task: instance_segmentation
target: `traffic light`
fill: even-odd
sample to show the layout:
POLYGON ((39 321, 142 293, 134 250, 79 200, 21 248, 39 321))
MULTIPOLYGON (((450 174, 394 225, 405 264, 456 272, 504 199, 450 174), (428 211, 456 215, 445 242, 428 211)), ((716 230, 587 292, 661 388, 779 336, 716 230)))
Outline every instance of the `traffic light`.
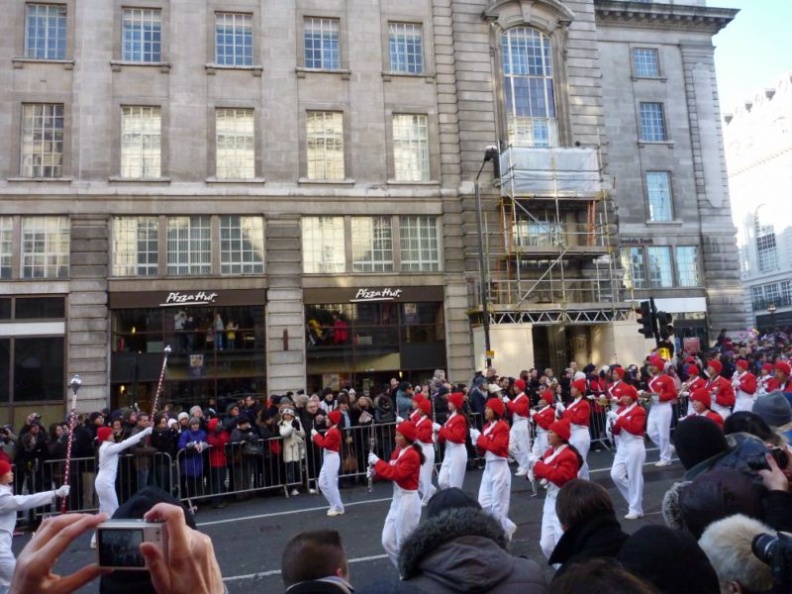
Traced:
POLYGON ((657 320, 659 332, 662 339, 664 340, 668 339, 670 335, 674 334, 673 323, 673 316, 669 313, 662 311, 657 313, 657 320))
POLYGON ((641 301, 637 313, 638 317, 637 320, 641 327, 638 332, 648 339, 651 339, 655 337, 655 320, 650 301, 641 301))

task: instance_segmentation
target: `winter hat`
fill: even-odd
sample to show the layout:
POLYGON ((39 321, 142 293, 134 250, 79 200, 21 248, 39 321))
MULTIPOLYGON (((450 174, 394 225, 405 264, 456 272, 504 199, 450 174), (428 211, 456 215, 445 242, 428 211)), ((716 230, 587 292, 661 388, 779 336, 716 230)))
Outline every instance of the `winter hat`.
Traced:
POLYGON ((647 358, 647 364, 656 368, 660 371, 664 370, 666 362, 663 358, 657 355, 652 355, 647 358))
POLYGON ((697 401, 702 403, 707 409, 711 408, 711 396, 709 390, 705 388, 700 388, 693 391, 690 396, 690 401, 692 402, 697 401))
POLYGON ((332 410, 334 411, 329 412, 327 416, 328 416, 329 420, 335 425, 339 424, 342 418, 342 414, 341 412, 337 410, 332 410))
POLYGON ((436 396, 441 396, 449 393, 449 389, 446 385, 442 385, 437 388, 436 396))
POLYGON ((399 385, 399 390, 404 391, 408 390, 412 387, 409 381, 402 381, 399 385))
POLYGON ((180 421, 184 419, 188 419, 190 418, 188 413, 186 412, 180 412, 177 416, 178 421, 180 421))
POLYGON ((586 393, 587 388, 587 384, 585 379, 577 379, 572 382, 572 387, 574 387, 581 395, 586 393))
POLYGON ((678 594, 718 594, 720 590, 718 578, 707 557, 690 534, 658 525, 640 527, 625 543, 617 557, 626 569, 654 585, 660 592, 678 594))
POLYGON ((544 400, 547 404, 554 402, 555 398, 555 393, 551 390, 547 390, 543 391, 540 395, 540 400, 544 400))
POLYGON ((625 385, 621 393, 621 397, 627 397, 631 398, 636 401, 638 400, 638 394, 637 390, 634 386, 630 385, 625 385))
POLYGON ((415 424, 410 421, 403 421, 396 426, 396 432, 400 433, 402 436, 410 442, 416 441, 417 435, 417 430, 415 424))
POLYGON ((578 371, 574 374, 573 378, 575 381, 580 380, 584 380, 586 379, 586 375, 583 371, 578 371))
POLYGON ((571 427, 569 419, 562 419, 554 422, 549 426, 548 431, 552 431, 557 435, 563 440, 567 442, 570 440, 571 434, 571 427))
POLYGON ((718 454, 726 452, 728 448, 725 436, 720 428, 715 422, 708 418, 700 416, 694 416, 683 420, 677 426, 673 435, 674 445, 683 467, 688 470, 699 463, 718 454))
POLYGON ((465 508, 469 508, 482 509, 476 498, 459 488, 451 487, 437 492, 429 501, 427 508, 427 519, 437 516, 441 513, 450 509, 465 508))
POLYGON ((295 416, 295 412, 293 408, 288 407, 281 409, 281 415, 290 415, 294 417, 295 416))
POLYGON ((219 419, 215 418, 214 418, 209 421, 207 426, 209 431, 212 432, 216 431, 217 427, 219 424, 219 419))
POLYGON ((448 397, 448 402, 453 405, 456 409, 461 410, 463 406, 464 398, 464 394, 461 392, 453 392, 448 397))
POLYGON ((191 417, 189 420, 188 425, 190 426, 195 425, 199 425, 201 424, 201 420, 197 417, 191 417))
POLYGON ((178 425, 178 421, 177 420, 173 418, 169 418, 167 422, 167 426, 170 427, 172 427, 178 425))
POLYGON ((111 436, 113 432, 110 427, 100 427, 97 432, 97 437, 99 442, 101 443, 107 440, 111 436))
POLYGON ((774 368, 772 364, 768 363, 766 363, 762 365, 761 368, 763 371, 772 372, 774 368))
POLYGON ((423 398, 417 402, 417 408, 430 417, 432 410, 432 403, 427 399, 423 398))
POLYGON ((10 463, 6 460, 0 459, 0 477, 1 477, 8 473, 12 471, 12 467, 10 463))
POLYGON ((708 362, 708 366, 712 368, 719 375, 722 371, 722 363, 718 360, 714 359, 709 361, 708 362))
POLYGON ((749 365, 747 361, 743 359, 738 359, 735 363, 736 367, 744 371, 748 369, 749 365))
POLYGON ((497 393, 502 391, 502 389, 499 385, 495 384, 489 384, 487 387, 488 392, 491 394, 497 393))
POLYGON ((227 405, 226 410, 226 414, 229 415, 234 408, 239 408, 237 403, 231 403, 227 405))
POLYGON ((486 383, 486 378, 483 376, 479 375, 478 377, 477 375, 473 381, 473 385, 474 387, 478 387, 486 383))
POLYGON ((486 403, 486 408, 490 408, 494 413, 500 417, 504 416, 505 410, 505 406, 502 400, 498 398, 489 398, 486 403))
POLYGON ((792 373, 792 369, 788 363, 781 361, 775 364, 774 369, 781 372, 785 375, 789 377, 792 373))
POLYGON ((524 392, 526 388, 526 383, 523 379, 519 378, 521 379, 517 379, 514 381, 514 385, 520 392, 524 392))
POLYGON ((623 379, 625 374, 625 369, 622 367, 614 367, 611 372, 615 372, 620 379, 623 379))
POLYGON ((787 400, 781 391, 775 391, 767 395, 758 397, 754 404, 752 412, 758 415, 770 426, 779 427, 792 421, 792 408, 787 400))
POLYGON ((700 371, 697 365, 693 364, 688 367, 687 372, 690 377, 696 376, 700 376, 700 371))

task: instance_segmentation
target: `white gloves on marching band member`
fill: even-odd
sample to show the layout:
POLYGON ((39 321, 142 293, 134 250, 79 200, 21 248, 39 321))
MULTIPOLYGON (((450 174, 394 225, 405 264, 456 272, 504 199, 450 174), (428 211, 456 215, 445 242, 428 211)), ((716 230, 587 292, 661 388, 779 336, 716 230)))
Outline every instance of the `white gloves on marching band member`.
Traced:
POLYGON ((55 495, 60 498, 64 498, 69 496, 70 490, 70 485, 63 485, 61 486, 55 490, 55 495))
POLYGON ((502 402, 503 400, 504 404, 509 403, 510 401, 509 397, 507 395, 503 395, 502 398, 502 402))
POLYGON ((585 397, 589 400, 595 400, 595 396, 592 394, 590 394, 585 397))
POLYGON ((481 434, 481 433, 478 429, 472 428, 470 430, 470 436, 472 441, 475 442, 477 441, 481 434))
POLYGON ((397 416, 396 418, 396 422, 398 423, 402 423, 404 420, 404 418, 400 416, 397 416))
POLYGON ((537 456, 532 453, 530 453, 528 459, 530 465, 533 466, 539 459, 537 456))
POLYGON ((319 434, 319 432, 314 428, 312 429, 311 430, 311 436, 312 438, 319 434))
POLYGON ((441 426, 440 424, 435 422, 432 425, 433 432, 439 432, 440 428, 441 430, 441 426))
POLYGON ((368 464, 372 466, 376 464, 376 463, 380 461, 380 459, 377 455, 372 452, 371 451, 368 455, 368 464))
POLYGON ((615 411, 609 410, 606 415, 608 419, 615 422, 618 417, 617 413, 615 411))

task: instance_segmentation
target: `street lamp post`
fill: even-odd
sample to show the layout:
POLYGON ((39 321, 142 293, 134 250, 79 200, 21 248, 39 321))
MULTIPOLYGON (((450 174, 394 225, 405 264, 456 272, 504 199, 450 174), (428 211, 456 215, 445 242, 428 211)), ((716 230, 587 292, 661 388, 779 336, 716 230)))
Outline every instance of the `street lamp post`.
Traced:
POLYGON ((775 314, 777 310, 776 304, 772 303, 767 306, 767 311, 770 315, 771 320, 771 331, 775 331, 775 314))

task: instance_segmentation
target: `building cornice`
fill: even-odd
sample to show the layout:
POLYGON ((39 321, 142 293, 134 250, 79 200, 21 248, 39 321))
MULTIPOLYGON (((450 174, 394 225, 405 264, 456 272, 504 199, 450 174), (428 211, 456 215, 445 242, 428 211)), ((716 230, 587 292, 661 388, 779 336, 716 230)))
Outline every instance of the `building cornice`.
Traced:
POLYGON ((640 2, 620 0, 595 0, 596 21, 598 26, 628 26, 632 28, 679 30, 702 32, 714 35, 729 24, 740 10, 652 2, 640 2))

